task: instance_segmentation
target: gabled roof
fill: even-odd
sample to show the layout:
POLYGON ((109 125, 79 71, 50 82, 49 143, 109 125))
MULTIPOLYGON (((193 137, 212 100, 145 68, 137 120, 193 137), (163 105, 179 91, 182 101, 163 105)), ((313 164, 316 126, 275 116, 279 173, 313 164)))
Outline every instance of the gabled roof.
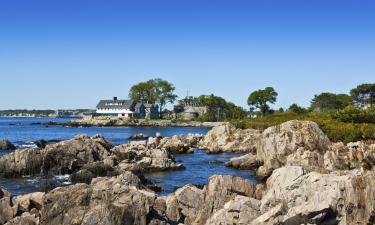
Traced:
POLYGON ((131 100, 100 100, 96 108, 101 108, 118 109, 130 109, 133 105, 134 107, 135 101, 131 100))

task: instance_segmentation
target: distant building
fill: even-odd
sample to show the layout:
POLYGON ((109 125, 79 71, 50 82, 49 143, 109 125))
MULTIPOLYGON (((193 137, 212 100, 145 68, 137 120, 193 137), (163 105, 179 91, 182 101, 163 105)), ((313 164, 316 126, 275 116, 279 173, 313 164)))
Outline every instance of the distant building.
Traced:
POLYGON ((56 113, 56 117, 80 117, 80 115, 79 111, 73 110, 64 110, 58 109, 60 110, 56 110, 55 115, 56 113))
POLYGON ((120 100, 115 97, 111 100, 100 100, 96 108, 96 114, 103 116, 111 116, 131 118, 137 118, 144 119, 142 118, 150 119, 157 118, 159 113, 158 106, 154 104, 150 104, 138 103, 132 100, 120 100))
POLYGON ((180 105, 174 107, 174 109, 175 117, 179 117, 185 120, 192 120, 198 117, 203 115, 203 114, 207 113, 207 107, 205 106, 198 106, 193 97, 189 96, 188 96, 184 99, 180 100, 180 105))

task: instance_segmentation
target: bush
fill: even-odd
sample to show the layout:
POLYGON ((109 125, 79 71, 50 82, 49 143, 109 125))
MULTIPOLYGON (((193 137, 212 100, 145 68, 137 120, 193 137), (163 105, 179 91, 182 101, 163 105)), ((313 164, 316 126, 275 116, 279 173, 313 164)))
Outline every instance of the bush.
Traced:
POLYGON ((371 139, 375 139, 375 123, 348 123, 332 119, 331 114, 329 113, 321 113, 311 112, 302 114, 290 113, 281 113, 264 117, 253 118, 249 119, 241 120, 233 120, 230 122, 236 126, 236 127, 245 129, 250 128, 263 130, 271 126, 274 126, 290 120, 307 120, 311 121, 316 122, 325 133, 329 137, 331 141, 336 142, 341 141, 346 143, 351 142, 362 140, 371 139))
POLYGON ((353 106, 347 106, 347 107, 332 114, 332 118, 342 122, 361 123, 375 123, 375 107, 372 107, 367 109, 363 109, 357 108, 353 106))

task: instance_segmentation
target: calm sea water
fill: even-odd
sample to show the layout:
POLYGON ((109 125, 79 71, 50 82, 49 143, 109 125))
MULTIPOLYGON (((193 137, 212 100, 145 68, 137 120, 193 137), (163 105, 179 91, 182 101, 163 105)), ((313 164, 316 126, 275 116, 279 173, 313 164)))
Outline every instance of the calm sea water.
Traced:
MULTIPOLYGON (((65 118, 0 118, 0 139, 8 139, 18 147, 30 147, 34 146, 33 142, 40 139, 49 140, 65 140, 73 138, 75 135, 84 133, 90 136, 97 134, 101 135, 115 144, 120 144, 127 143, 130 136, 139 133, 143 133, 153 137, 156 132, 160 132, 163 136, 168 137, 177 134, 197 133, 206 134, 209 129, 205 128, 165 127, 96 127, 78 128, 42 125, 50 121, 59 122, 66 122, 70 120, 65 118)), ((161 194, 168 194, 188 183, 199 184, 206 184, 209 177, 215 174, 230 175, 239 176, 255 182, 253 174, 248 171, 240 171, 225 167, 223 163, 227 161, 232 157, 239 156, 235 153, 225 154, 208 155, 204 151, 196 150, 194 154, 177 155, 176 160, 184 164, 187 170, 152 173, 145 176, 164 189, 161 194)), ((46 178, 40 177, 25 177, 21 179, 6 179, 0 178, 0 185, 15 195, 23 194, 38 191, 41 185, 46 182, 46 178)), ((49 179, 57 186, 69 185, 69 176, 57 176, 49 179)), ((7 154, 13 151, 0 151, 0 156, 7 154)))

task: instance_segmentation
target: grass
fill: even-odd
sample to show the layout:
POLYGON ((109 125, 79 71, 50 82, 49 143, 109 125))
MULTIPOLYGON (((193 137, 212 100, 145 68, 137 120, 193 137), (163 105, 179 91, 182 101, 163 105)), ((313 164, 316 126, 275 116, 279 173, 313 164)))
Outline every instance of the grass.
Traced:
POLYGON ((235 120, 229 121, 234 125, 239 128, 244 128, 242 129, 250 128, 263 130, 268 127, 277 125, 290 120, 306 120, 316 122, 320 127, 332 141, 336 142, 341 141, 345 143, 371 139, 375 139, 375 123, 351 123, 341 122, 336 120, 332 118, 330 113, 320 113, 311 112, 307 113, 300 114, 290 113, 282 113, 256 118, 250 118, 242 120, 235 120))

